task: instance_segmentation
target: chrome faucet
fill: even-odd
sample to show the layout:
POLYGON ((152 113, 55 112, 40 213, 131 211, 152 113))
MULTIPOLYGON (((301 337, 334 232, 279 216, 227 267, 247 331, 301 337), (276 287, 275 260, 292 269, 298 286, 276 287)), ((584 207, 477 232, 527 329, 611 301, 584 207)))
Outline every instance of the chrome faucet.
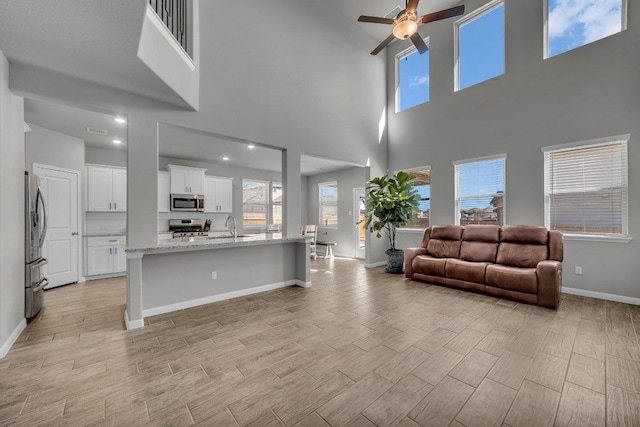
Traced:
POLYGON ((237 226, 235 217, 231 214, 229 214, 227 218, 225 224, 225 228, 226 226, 229 230, 229 226, 231 226, 230 232, 233 237, 237 237, 237 226))

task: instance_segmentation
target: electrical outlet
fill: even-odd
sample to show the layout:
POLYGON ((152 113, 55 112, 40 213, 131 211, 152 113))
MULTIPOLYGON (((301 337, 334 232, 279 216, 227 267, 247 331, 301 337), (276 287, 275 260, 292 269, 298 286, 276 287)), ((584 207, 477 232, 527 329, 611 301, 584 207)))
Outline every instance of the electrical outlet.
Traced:
POLYGON ((580 266, 576 266, 575 269, 575 274, 578 275, 582 275, 582 267, 580 266))
POLYGON ((211 274, 211 278, 212 280, 216 280, 217 278, 217 271, 212 271, 211 274))

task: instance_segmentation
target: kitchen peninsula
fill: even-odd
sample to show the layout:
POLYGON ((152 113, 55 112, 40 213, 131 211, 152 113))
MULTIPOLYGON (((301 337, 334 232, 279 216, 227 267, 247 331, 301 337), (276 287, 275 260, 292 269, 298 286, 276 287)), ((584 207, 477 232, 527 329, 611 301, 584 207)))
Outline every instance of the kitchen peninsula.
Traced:
POLYGON ((163 240, 154 245, 128 246, 124 248, 128 258, 127 303, 125 318, 128 329, 142 327, 146 317, 197 306, 292 285, 311 287, 310 277, 309 250, 308 238, 298 235, 291 237, 280 234, 257 234, 232 237, 188 237, 163 240))

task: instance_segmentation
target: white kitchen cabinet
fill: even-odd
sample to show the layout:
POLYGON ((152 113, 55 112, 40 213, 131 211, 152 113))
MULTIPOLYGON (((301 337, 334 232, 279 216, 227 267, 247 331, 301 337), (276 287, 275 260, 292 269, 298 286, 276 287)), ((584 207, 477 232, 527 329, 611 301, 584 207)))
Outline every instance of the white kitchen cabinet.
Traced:
POLYGON ((159 172, 158 177, 158 212, 170 212, 170 194, 171 190, 170 183, 170 172, 159 172))
POLYGON ((206 169, 186 167, 185 166, 167 165, 170 172, 170 183, 171 193, 186 194, 204 194, 204 176, 206 169))
POLYGON ((93 276, 126 272, 126 255, 122 245, 125 241, 125 236, 115 236, 111 237, 91 237, 87 238, 87 276, 93 276))
POLYGON ((205 176, 204 185, 205 207, 205 212, 216 213, 231 213, 233 209, 232 202, 232 196, 233 180, 230 178, 224 178, 205 176))
POLYGON ((127 171, 123 168, 117 168, 98 166, 86 166, 86 173, 87 211, 94 212, 126 212, 126 201, 127 171))

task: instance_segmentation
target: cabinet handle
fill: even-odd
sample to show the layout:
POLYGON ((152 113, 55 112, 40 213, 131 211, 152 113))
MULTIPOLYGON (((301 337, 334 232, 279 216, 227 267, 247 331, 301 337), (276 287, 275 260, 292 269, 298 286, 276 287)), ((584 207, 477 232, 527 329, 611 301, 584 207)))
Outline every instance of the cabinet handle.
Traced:
POLYGON ((118 253, 117 248, 114 248, 114 253, 117 254, 118 253))
POLYGON ((112 255, 112 248, 110 248, 110 255, 112 255))
POLYGON ((114 203, 114 210, 117 210, 117 203, 114 203))
POLYGON ((109 208, 111 211, 112 207, 112 203, 109 203, 109 208))

